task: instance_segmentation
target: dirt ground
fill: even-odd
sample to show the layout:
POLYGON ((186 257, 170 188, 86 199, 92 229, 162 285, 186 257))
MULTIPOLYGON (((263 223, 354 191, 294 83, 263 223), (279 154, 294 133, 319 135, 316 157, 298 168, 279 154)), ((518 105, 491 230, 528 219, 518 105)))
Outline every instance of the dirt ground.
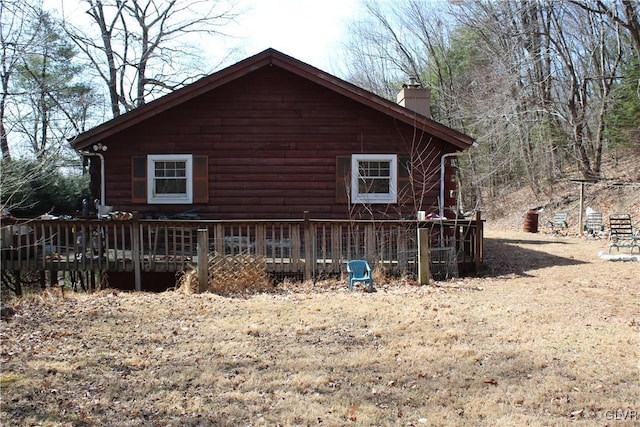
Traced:
POLYGON ((502 277, 511 274, 513 278, 532 279, 538 278, 547 281, 566 281, 583 276, 587 283, 599 283, 617 282, 640 285, 640 275, 634 276, 631 272, 640 272, 638 263, 622 261, 640 254, 637 247, 632 253, 628 248, 613 248, 609 252, 609 243, 606 236, 599 238, 589 238, 578 236, 572 230, 567 233, 553 233, 544 229, 537 233, 530 233, 518 231, 498 231, 489 229, 485 233, 485 264, 487 269, 482 276, 489 277, 502 277), (621 261, 610 260, 618 255, 621 261), (624 279, 630 279, 629 283, 624 279))
POLYGON ((631 426, 640 424, 640 261, 606 261, 597 255, 607 251, 607 240, 588 240, 573 236, 488 230, 485 237, 486 269, 480 277, 457 279, 425 287, 399 281, 376 285, 377 292, 348 291, 346 281, 311 284, 288 284, 278 291, 241 298, 222 297, 214 294, 186 295, 175 292, 155 294, 106 291, 91 295, 42 295, 16 303, 14 317, 0 323, 0 352, 1 426, 95 426, 343 425, 464 426, 631 426))

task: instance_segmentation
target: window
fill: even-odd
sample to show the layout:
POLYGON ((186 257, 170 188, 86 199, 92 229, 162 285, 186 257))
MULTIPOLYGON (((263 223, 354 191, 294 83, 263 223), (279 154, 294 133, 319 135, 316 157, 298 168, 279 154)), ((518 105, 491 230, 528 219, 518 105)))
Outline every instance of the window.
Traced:
POLYGON ((193 197, 192 155, 148 155, 147 170, 148 181, 147 202, 150 204, 181 204, 192 203, 193 197))
POLYGON ((352 177, 351 185, 352 203, 397 203, 397 156, 389 154, 360 154, 358 155, 352 155, 351 162, 352 177))

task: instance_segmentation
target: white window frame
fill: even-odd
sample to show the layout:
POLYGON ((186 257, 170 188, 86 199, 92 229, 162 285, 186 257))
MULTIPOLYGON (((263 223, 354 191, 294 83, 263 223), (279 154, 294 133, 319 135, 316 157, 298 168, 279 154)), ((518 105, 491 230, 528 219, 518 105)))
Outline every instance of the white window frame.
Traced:
POLYGON ((351 194, 352 204, 390 204, 397 203, 397 155, 393 154, 353 154, 351 158, 351 194), (367 193, 360 193, 358 183, 360 178, 359 169, 359 161, 390 161, 389 193, 383 193, 373 194, 367 193))
POLYGON ((147 155, 147 200, 148 204, 192 204, 193 200, 193 156, 190 154, 165 154, 161 155, 147 155), (186 193, 160 194, 155 194, 155 162, 159 161, 165 162, 170 161, 185 161, 186 185, 186 193))

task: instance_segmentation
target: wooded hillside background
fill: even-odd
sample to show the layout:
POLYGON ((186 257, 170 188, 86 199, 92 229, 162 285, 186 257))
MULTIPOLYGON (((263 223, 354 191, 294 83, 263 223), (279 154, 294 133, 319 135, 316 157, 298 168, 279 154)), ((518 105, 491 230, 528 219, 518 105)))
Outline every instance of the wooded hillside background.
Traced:
POLYGON ((464 159, 461 177, 466 207, 487 204, 496 193, 528 186, 536 194, 550 192, 558 180, 566 179, 569 170, 574 178, 594 179, 611 178, 602 175, 603 157, 614 159, 640 147, 640 7, 638 1, 539 1, 535 0, 431 2, 409 0, 401 2, 366 1, 361 19, 353 24, 347 47, 350 80, 392 99, 398 87, 398 78, 412 76, 432 91, 432 113, 436 120, 474 136, 480 146, 464 159))

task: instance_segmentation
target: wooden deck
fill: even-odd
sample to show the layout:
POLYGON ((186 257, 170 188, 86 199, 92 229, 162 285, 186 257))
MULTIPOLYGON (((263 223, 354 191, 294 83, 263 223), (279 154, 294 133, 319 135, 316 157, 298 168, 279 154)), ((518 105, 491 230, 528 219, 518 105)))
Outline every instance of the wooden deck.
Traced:
POLYGON ((430 228, 431 234, 432 262, 439 262, 438 251, 454 254, 457 269, 462 275, 479 271, 483 261, 483 227, 478 214, 474 220, 442 221, 354 221, 302 219, 298 220, 206 221, 140 220, 19 220, 2 224, 2 268, 11 271, 96 272, 179 272, 197 263, 197 231, 207 229, 209 238, 207 251, 231 256, 240 254, 265 258, 270 273, 276 276, 312 279, 344 273, 347 260, 366 259, 373 265, 379 265, 391 274, 416 275, 417 228, 430 228))

